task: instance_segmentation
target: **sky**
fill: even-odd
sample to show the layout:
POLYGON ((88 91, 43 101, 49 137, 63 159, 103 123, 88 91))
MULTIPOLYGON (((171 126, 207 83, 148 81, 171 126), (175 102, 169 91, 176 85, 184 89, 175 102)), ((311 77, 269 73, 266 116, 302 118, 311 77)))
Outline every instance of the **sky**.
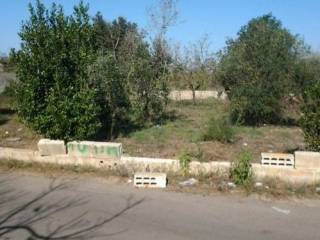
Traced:
MULTIPOLYGON (((178 0, 178 6, 179 16, 177 24, 169 30, 168 37, 172 43, 179 43, 182 45, 187 45, 201 39, 204 35, 208 35, 210 43, 210 47, 212 51, 217 51, 224 47, 226 39, 235 37, 241 26, 245 25, 250 19, 270 12, 276 17, 282 21, 284 27, 288 28, 293 34, 299 34, 314 51, 320 51, 320 0, 178 0)), ((27 20, 29 15, 27 6, 29 2, 34 3, 36 0, 0 0, 0 53, 7 53, 12 48, 19 48, 20 42, 18 35, 23 20, 27 20)), ((156 0, 84 0, 85 3, 89 3, 90 9, 89 13, 93 16, 96 12, 100 11, 107 20, 111 20, 119 16, 124 16, 130 21, 136 22, 141 28, 147 28, 148 24, 147 9, 156 4, 156 0)), ((54 0, 54 2, 61 4, 67 14, 72 13, 73 5, 77 4, 80 0, 54 0)), ((42 0, 49 7, 53 0, 42 0)))

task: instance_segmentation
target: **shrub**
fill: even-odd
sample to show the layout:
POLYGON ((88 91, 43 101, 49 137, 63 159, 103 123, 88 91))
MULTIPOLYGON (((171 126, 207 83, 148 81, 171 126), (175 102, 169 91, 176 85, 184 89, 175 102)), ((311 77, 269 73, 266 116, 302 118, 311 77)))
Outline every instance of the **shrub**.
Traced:
POLYGON ((184 151, 183 151, 181 155, 179 157, 180 168, 183 174, 183 175, 187 175, 189 171, 189 167, 190 163, 192 160, 192 154, 188 153, 190 152, 184 151))
POLYGON ((302 110, 303 115, 300 121, 302 129, 303 129, 306 143, 307 143, 310 150, 316 151, 320 151, 320 96, 320 81, 313 86, 307 90, 304 96, 304 104, 302 110))
POLYGON ((231 103, 230 116, 232 123, 237 124, 244 125, 257 125, 263 123, 278 123, 280 120, 282 111, 280 105, 279 98, 274 91, 269 91, 253 84, 250 87, 246 86, 240 86, 233 91, 233 95, 231 103))
POLYGON ((232 142, 234 138, 234 131, 232 127, 228 118, 229 117, 224 116, 222 117, 213 117, 209 119, 208 125, 206 130, 202 137, 204 141, 209 141, 214 140, 226 143, 227 142, 232 142))
POLYGON ((246 185, 252 181, 253 175, 251 165, 252 158, 253 158, 251 153, 246 151, 243 151, 240 155, 238 159, 232 163, 230 170, 230 176, 234 183, 238 185, 246 185))
POLYGON ((60 96, 57 94, 53 93, 49 95, 46 101, 46 108, 38 115, 33 117, 32 122, 32 126, 40 132, 45 134, 48 138, 57 139, 71 140, 74 139, 79 140, 89 138, 94 138, 101 127, 101 123, 99 119, 99 113, 101 112, 101 108, 96 103, 96 94, 92 91, 83 91, 71 95, 60 96))

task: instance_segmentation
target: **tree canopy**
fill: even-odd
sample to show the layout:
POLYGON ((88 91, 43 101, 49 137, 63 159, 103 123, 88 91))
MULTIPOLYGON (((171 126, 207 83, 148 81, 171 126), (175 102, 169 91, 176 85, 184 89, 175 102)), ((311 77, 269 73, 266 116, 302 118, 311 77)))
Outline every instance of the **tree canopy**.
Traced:
POLYGON ((149 122, 158 121, 158 117, 163 115, 167 99, 167 90, 163 75, 160 76, 158 72, 163 66, 156 61, 157 57, 153 48, 146 43, 136 24, 132 23, 121 17, 111 22, 106 22, 100 13, 93 20, 88 13, 89 6, 82 3, 74 7, 73 13, 69 16, 65 15, 62 6, 53 4, 49 10, 38 0, 35 5, 29 4, 30 19, 24 23, 19 34, 22 42, 20 50, 13 50, 11 56, 17 66, 17 75, 19 79, 15 87, 16 105, 20 118, 38 132, 53 139, 60 138, 65 140, 78 139, 76 140, 95 138, 103 130, 105 136, 113 137, 122 126, 123 121, 131 121, 126 125, 135 124, 144 124, 149 122))
POLYGON ((281 99, 288 92, 293 89, 297 80, 296 75, 296 65, 300 55, 304 52, 305 47, 298 37, 290 33, 287 29, 283 27, 280 21, 270 14, 249 20, 249 23, 241 28, 236 39, 231 39, 227 41, 227 46, 222 53, 218 70, 218 75, 221 82, 229 94, 232 104, 232 118, 235 122, 249 124, 272 123, 279 121, 281 117, 281 109, 280 105, 281 99))

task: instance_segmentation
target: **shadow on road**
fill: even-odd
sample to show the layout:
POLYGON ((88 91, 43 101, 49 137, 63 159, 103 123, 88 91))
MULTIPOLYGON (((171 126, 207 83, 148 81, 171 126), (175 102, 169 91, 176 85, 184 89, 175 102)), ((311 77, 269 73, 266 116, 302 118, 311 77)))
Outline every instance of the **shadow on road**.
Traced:
POLYGON ((105 234, 99 234, 99 230, 131 209, 142 203, 144 199, 133 201, 133 197, 126 198, 126 205, 117 212, 112 215, 105 218, 93 219, 88 216, 88 212, 84 209, 88 199, 76 197, 68 198, 62 192, 71 187, 68 182, 57 183, 57 180, 53 180, 45 191, 30 198, 30 194, 23 192, 18 192, 10 186, 10 181, 14 181, 14 179, 0 179, 0 239, 12 239, 7 237, 17 232, 23 231, 28 240, 35 239, 55 240, 72 239, 88 239, 101 238, 106 239, 106 237, 122 233, 126 230, 105 234), (65 219, 70 210, 70 217, 72 209, 77 213, 75 216, 65 219), (59 214, 64 216, 59 218, 59 214), (80 211, 77 209, 83 209, 80 211))

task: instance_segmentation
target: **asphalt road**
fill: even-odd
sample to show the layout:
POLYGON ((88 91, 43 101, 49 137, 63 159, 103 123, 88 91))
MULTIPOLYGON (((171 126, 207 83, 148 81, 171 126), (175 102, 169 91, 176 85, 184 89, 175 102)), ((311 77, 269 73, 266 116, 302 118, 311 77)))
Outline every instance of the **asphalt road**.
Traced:
POLYGON ((0 173, 0 239, 26 239, 31 236, 35 239, 127 239, 140 240, 144 239, 179 240, 195 239, 248 240, 252 239, 293 240, 315 240, 320 239, 320 200, 302 200, 296 201, 290 200, 261 200, 254 196, 248 197, 230 195, 204 196, 171 192, 163 190, 144 190, 134 189, 131 185, 89 177, 73 178, 69 177, 54 179, 41 176, 12 173, 0 173))

